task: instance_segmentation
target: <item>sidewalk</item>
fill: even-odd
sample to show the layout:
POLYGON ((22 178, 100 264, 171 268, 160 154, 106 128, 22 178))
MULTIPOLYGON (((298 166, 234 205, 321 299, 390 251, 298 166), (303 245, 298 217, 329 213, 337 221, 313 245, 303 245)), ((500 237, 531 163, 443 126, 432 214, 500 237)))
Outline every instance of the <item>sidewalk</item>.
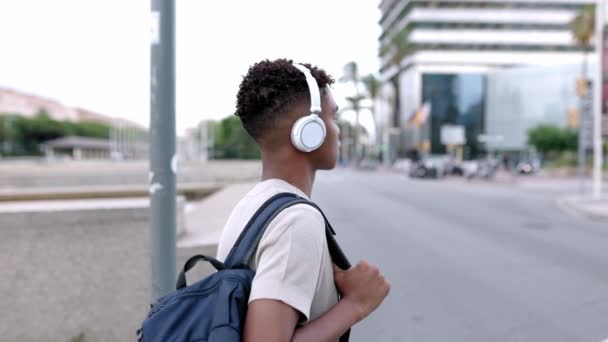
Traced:
MULTIPOLYGON (((149 197, 135 198, 12 202, 0 202, 0 249, 3 253, 0 259, 0 272, 4 281, 0 283, 0 293, 12 294, 0 299, 1 312, 9 312, 0 325, 0 341, 70 341, 73 337, 84 333, 86 341, 131 341, 149 308, 151 288, 150 251, 149 197), (33 325, 21 324, 28 321, 37 322, 33 325)), ((187 259, 196 254, 216 255, 217 244, 225 221, 234 205, 254 184, 243 184, 226 187, 202 201, 189 204, 182 198, 178 199, 177 219, 180 247, 176 251, 176 269, 180 271, 187 259), (187 231, 184 222, 188 218, 187 231), (185 228, 180 235, 180 226, 185 228), (186 205, 189 213, 184 213, 186 205)), ((194 282, 214 271, 208 263, 199 263, 188 275, 188 282, 194 282)))
POLYGON ((561 198, 557 200, 558 206, 563 210, 595 219, 600 220, 608 220, 608 196, 604 195, 604 197, 599 200, 593 199, 587 196, 582 196, 573 196, 561 198))
POLYGON ((179 237, 177 242, 178 248, 188 248, 200 246, 217 246, 224 226, 233 208, 244 195, 254 187, 255 183, 242 183, 227 186, 206 198, 201 201, 187 205, 185 211, 185 233, 179 237))

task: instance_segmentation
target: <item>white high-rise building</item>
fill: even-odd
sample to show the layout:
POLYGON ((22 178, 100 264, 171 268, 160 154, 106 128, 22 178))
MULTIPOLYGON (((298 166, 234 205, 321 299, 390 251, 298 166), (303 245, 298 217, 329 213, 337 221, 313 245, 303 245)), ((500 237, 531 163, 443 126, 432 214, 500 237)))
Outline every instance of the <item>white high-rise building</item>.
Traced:
MULTIPOLYGON (((455 124, 465 126, 467 141, 465 153, 475 155, 479 148, 478 137, 484 130, 487 74, 501 69, 522 66, 541 66, 583 63, 583 50, 573 39, 569 24, 583 6, 596 4, 596 0, 385 0, 380 2, 382 34, 379 38, 381 46, 389 46, 396 33, 405 29, 407 43, 415 52, 406 57, 397 66, 392 57, 394 48, 381 52, 382 99, 378 105, 377 119, 386 143, 389 139, 389 127, 399 127, 400 137, 396 140, 402 149, 408 144, 422 146, 432 153, 444 153, 444 148, 439 139, 442 124, 455 124), (410 134, 402 134, 405 124, 424 103, 430 104, 431 113, 415 135, 418 141, 411 142, 410 134), (393 110, 395 82, 399 87, 398 102, 400 110, 398 114, 393 110)), ((593 54, 589 54, 589 63, 595 63, 593 54)))

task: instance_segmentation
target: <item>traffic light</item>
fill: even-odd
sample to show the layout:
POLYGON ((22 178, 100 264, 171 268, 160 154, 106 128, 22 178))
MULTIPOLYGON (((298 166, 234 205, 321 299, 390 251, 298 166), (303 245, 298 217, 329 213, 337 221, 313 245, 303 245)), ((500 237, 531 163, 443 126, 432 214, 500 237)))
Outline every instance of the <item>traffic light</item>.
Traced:
POLYGON ((587 80, 583 78, 579 78, 576 82, 576 92, 579 97, 585 97, 587 93, 588 89, 588 85, 587 80))
POLYGON ((423 151, 428 152, 431 150, 431 144, 429 139, 425 139, 422 144, 422 147, 423 151))
POLYGON ((571 128, 578 128, 579 126, 579 112, 576 108, 572 108, 568 110, 567 123, 568 127, 571 128))

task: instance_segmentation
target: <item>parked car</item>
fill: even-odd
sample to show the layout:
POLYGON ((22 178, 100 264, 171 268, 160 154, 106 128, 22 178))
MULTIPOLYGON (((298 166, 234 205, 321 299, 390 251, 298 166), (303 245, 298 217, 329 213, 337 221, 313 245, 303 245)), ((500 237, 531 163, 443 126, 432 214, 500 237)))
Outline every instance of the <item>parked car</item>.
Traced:
POLYGON ((392 165, 393 170, 395 170, 404 173, 409 174, 410 171, 412 167, 413 163, 410 159, 399 159, 392 165))
POLYGON ((380 164, 377 160, 371 159, 365 159, 361 161, 358 166, 358 169, 368 171, 375 171, 380 165, 380 164))
POLYGON ((519 174, 526 175, 534 174, 540 170, 540 161, 536 160, 523 160, 518 163, 516 167, 516 170, 519 174))
POLYGON ((425 157, 418 161, 412 163, 412 165, 410 169, 409 176, 413 178, 431 178, 435 179, 437 178, 444 177, 447 173, 448 167, 448 161, 447 156, 439 155, 430 155, 432 156, 425 157))
POLYGON ((435 179, 439 177, 437 168, 432 165, 428 164, 421 160, 417 162, 413 162, 408 175, 412 178, 430 178, 435 179))
POLYGON ((472 161, 465 163, 464 174, 467 179, 477 178, 490 179, 494 177, 500 165, 496 159, 492 158, 482 159, 483 160, 472 161))
POLYGON ((464 166, 462 161, 457 160, 453 157, 449 157, 445 165, 445 175, 450 176, 463 176, 464 174, 464 166))
POLYGON ((474 178, 477 174, 479 167, 479 162, 477 161, 465 161, 467 162, 463 162, 462 166, 463 170, 463 176, 468 179, 474 178))

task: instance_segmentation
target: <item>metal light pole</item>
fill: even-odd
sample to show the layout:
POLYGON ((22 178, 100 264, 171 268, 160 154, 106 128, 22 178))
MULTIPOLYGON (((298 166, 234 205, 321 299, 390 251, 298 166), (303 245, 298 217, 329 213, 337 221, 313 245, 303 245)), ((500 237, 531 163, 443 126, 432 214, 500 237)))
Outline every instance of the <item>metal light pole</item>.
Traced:
POLYGON ((597 67, 597 76, 594 85, 594 97, 593 140, 594 154, 593 177, 593 197, 600 200, 602 189, 602 167, 603 163, 602 158, 602 121, 603 81, 604 35, 604 25, 605 19, 604 0, 598 0, 596 6, 595 35, 596 39, 597 67))
POLYGON ((151 62, 150 145, 150 236, 152 295, 151 301, 155 302, 158 298, 175 289, 176 271, 176 186, 175 153, 176 149, 175 106, 175 5, 174 0, 151 0, 151 15, 152 19, 151 40, 151 62))
POLYGON ((586 121, 592 119, 587 117, 589 106, 589 90, 587 86, 587 79, 586 62, 584 62, 583 67, 582 80, 584 85, 583 88, 585 89, 580 95, 580 106, 578 124, 579 125, 578 132, 577 160, 578 168, 579 190, 582 195, 585 191, 586 152, 587 143, 586 132, 586 121))

